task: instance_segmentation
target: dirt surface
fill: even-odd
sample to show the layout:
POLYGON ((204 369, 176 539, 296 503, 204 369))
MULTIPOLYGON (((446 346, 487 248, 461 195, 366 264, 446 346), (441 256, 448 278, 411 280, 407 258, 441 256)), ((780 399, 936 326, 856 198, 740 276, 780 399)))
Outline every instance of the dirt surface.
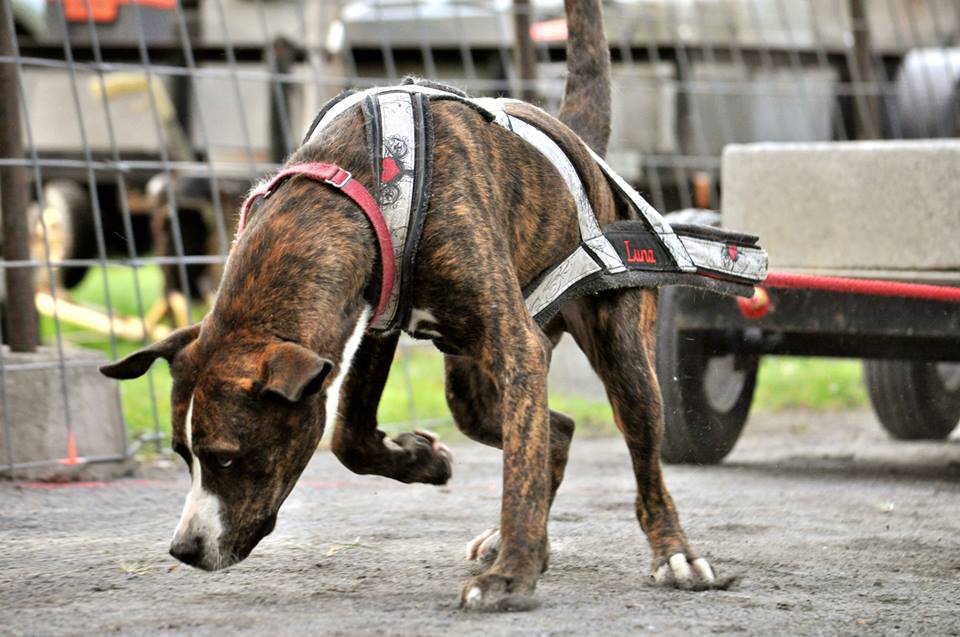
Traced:
POLYGON ((911 444, 888 442, 869 413, 821 414, 796 413, 754 417, 737 450, 722 467, 668 467, 667 478, 691 539, 720 573, 742 576, 731 590, 694 593, 656 588, 647 583, 649 552, 632 515, 633 484, 623 443, 615 439, 575 439, 569 470, 552 515, 553 564, 537 589, 542 606, 533 612, 503 615, 470 614, 457 610, 457 594, 471 567, 462 558, 464 543, 497 518, 500 463, 496 452, 468 443, 455 445, 455 477, 447 488, 408 486, 350 474, 328 453, 318 453, 282 512, 277 528, 246 561, 225 572, 206 574, 177 564, 165 553, 189 480, 180 465, 145 469, 138 478, 103 484, 50 487, 26 483, 0 483, 0 634, 35 635, 55 634, 468 635, 775 634, 960 634, 960 442, 911 444))

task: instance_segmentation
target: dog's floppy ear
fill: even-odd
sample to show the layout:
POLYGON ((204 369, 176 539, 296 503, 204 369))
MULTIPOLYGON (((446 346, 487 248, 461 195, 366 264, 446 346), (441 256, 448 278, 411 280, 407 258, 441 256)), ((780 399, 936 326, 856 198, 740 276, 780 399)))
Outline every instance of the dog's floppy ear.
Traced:
POLYGON ((149 368, 156 359, 161 357, 169 361, 180 351, 197 338, 200 330, 200 324, 190 326, 176 330, 164 339, 147 347, 137 351, 120 360, 113 363, 101 366, 99 370, 103 375, 117 379, 130 379, 139 377, 146 373, 149 368))
POLYGON ((333 367, 333 363, 307 348, 293 342, 286 342, 269 346, 267 350, 264 365, 264 381, 262 394, 273 394, 293 403, 300 401, 304 397, 319 392, 325 379, 333 367))

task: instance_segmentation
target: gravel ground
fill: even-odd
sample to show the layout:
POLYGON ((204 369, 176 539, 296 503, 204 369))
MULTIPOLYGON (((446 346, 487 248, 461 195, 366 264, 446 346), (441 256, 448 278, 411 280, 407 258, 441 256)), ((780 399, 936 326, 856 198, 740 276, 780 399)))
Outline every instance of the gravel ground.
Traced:
POLYGON ((624 444, 616 439, 576 439, 566 481, 558 497, 550 524, 554 558, 537 591, 543 606, 529 614, 471 615, 457 610, 457 594, 471 567, 461 557, 465 542, 497 519, 499 454, 471 443, 457 444, 454 479, 448 487, 408 486, 350 474, 328 453, 318 453, 283 510, 277 528, 246 561, 225 572, 206 574, 176 564, 165 552, 189 482, 181 465, 144 467, 137 478, 113 483, 51 487, 27 483, 0 483, 0 634, 33 635, 58 634, 483 635, 755 634, 960 634, 960 442, 909 444, 888 442, 869 413, 818 414, 791 413, 755 417, 734 454, 721 467, 667 467, 667 478, 692 541, 720 573, 742 576, 731 590, 694 593, 656 588, 646 582, 649 553, 632 514, 634 491, 624 444))

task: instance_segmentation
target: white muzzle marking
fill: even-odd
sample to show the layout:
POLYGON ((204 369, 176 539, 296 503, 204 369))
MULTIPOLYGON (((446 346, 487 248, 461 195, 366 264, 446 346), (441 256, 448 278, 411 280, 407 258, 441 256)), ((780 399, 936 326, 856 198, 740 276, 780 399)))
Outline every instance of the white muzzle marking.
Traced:
POLYGON ((196 537, 201 541, 204 553, 200 563, 215 565, 218 569, 221 565, 220 538, 224 529, 220 515, 220 499, 203 488, 201 463, 193 450, 192 439, 192 422, 194 398, 191 394, 185 424, 186 443, 192 459, 192 484, 184 505, 183 511, 174 534, 173 542, 176 543, 186 537, 196 537))

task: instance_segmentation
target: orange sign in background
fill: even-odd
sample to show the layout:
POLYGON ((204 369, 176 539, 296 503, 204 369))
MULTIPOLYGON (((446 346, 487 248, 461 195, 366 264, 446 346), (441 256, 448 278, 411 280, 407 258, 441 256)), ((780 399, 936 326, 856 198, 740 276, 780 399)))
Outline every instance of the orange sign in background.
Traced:
POLYGON ((172 10, 176 8, 177 0, 49 0, 51 4, 58 2, 63 4, 65 16, 68 22, 86 22, 91 15, 94 22, 101 23, 114 22, 117 18, 120 5, 137 4, 147 7, 165 10, 172 10))

